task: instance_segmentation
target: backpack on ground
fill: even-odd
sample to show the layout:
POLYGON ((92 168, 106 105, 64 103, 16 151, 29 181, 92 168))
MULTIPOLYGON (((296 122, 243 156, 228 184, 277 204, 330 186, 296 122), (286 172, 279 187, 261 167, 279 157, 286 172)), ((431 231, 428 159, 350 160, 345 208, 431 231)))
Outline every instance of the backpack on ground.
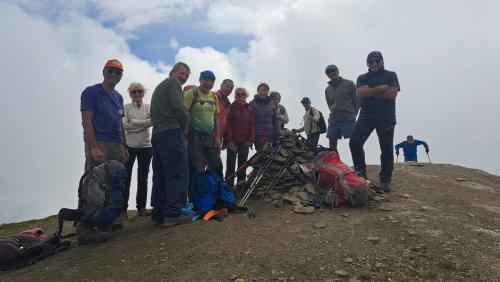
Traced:
POLYGON ((371 189, 369 184, 366 179, 358 176, 357 173, 341 161, 336 151, 322 151, 317 154, 315 158, 315 173, 318 179, 318 185, 317 185, 322 202, 334 206, 341 206, 348 204, 355 207, 362 206, 366 206, 368 201, 372 199, 375 194, 375 191, 371 189))
POLYGON ((192 186, 192 198, 194 206, 194 209, 201 217, 208 213, 213 214, 213 210, 217 211, 224 209, 232 210, 236 208, 235 201, 236 199, 228 186, 219 176, 216 172, 210 170, 198 172, 193 175, 192 186))
POLYGON ((122 193, 127 175, 126 168, 120 162, 113 160, 109 160, 86 171, 80 179, 78 190, 79 203, 77 210, 64 208, 59 211, 59 229, 58 234, 62 233, 63 224, 64 220, 77 221, 83 221, 92 226, 100 228, 105 228, 110 226, 117 220, 121 213, 122 209, 122 193))
POLYGON ((0 238, 0 270, 11 270, 20 268, 33 263, 57 252, 67 249, 70 245, 70 241, 61 241, 59 236, 55 235, 51 237, 48 237, 41 228, 34 228, 20 232, 14 236, 6 238, 0 238))
MULTIPOLYGON (((318 111, 320 115, 320 118, 317 125, 318 127, 318 132, 321 134, 325 133, 327 131, 327 127, 323 114, 320 112, 322 111, 318 111)), ((310 115, 313 116, 313 112, 311 111, 310 110, 310 115)))

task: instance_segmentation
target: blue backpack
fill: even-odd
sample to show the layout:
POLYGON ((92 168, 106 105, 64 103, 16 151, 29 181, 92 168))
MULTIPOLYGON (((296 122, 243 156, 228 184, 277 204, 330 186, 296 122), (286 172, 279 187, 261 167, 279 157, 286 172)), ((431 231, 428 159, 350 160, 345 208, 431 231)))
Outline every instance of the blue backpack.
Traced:
POLYGON ((214 209, 217 210, 224 208, 230 208, 235 206, 235 197, 227 185, 218 175, 218 174, 212 171, 203 171, 194 174, 192 182, 192 198, 194 206, 194 209, 198 214, 203 215, 209 211, 214 209))

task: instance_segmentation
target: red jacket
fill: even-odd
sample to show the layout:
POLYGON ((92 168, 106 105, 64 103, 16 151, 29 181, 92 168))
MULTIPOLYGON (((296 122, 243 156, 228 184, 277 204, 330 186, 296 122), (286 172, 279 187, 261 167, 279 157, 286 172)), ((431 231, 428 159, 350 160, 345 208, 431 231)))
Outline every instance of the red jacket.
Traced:
POLYGON ((230 103, 226 96, 225 99, 223 98, 220 90, 218 90, 215 93, 220 113, 216 114, 219 125, 219 133, 221 138, 224 136, 227 129, 227 122, 230 111, 230 103))
POLYGON ((225 142, 227 143, 231 142, 239 144, 247 142, 255 143, 255 119, 254 114, 249 105, 250 104, 241 104, 236 101, 232 103, 230 110, 225 137, 225 142))

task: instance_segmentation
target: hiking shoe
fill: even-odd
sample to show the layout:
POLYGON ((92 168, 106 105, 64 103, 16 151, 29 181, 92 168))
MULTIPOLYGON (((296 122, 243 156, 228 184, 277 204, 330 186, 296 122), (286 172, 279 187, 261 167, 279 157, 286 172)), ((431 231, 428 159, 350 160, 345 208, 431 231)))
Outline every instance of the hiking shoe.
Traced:
POLYGON ((357 174, 360 178, 361 177, 365 179, 369 179, 367 177, 367 175, 366 171, 359 171, 361 172, 357 172, 357 174))
POLYGON ((389 193, 391 192, 391 188, 389 187, 389 183, 387 182, 381 182, 380 186, 380 190, 385 193, 389 193))
POLYGON ((148 210, 144 209, 138 209, 138 216, 143 217, 150 216, 151 214, 148 210))
POLYGON ((123 210, 120 216, 120 219, 128 219, 128 215, 127 210, 123 210))
POLYGON ((164 224, 163 222, 163 227, 171 227, 177 225, 189 223, 191 223, 193 217, 190 215, 181 215, 177 217, 168 217, 166 218, 164 224))
POLYGON ((97 230, 92 227, 81 222, 80 221, 77 225, 76 231, 77 239, 79 245, 96 244, 103 242, 109 239, 110 235, 106 233, 97 230))

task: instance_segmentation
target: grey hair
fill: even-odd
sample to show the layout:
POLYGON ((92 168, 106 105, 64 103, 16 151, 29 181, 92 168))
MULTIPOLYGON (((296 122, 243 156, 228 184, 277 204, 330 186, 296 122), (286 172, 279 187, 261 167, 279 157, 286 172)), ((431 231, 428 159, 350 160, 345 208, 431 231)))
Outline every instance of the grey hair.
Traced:
POLYGON ((175 72, 176 71, 181 67, 183 67, 187 69, 190 74, 190 71, 191 73, 190 68, 186 63, 179 61, 181 62, 177 62, 172 68, 171 72, 175 72))

